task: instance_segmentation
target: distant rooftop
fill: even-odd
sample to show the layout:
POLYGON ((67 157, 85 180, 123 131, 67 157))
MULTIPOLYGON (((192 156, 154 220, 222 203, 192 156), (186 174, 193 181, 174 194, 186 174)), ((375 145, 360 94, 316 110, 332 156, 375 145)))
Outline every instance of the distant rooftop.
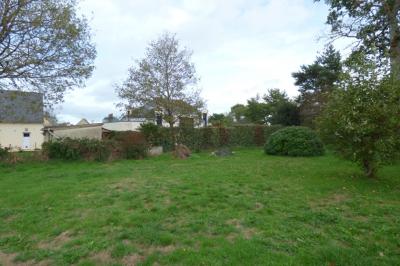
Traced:
POLYGON ((33 92, 11 91, 0 90, 0 123, 43 123, 43 94, 33 92))

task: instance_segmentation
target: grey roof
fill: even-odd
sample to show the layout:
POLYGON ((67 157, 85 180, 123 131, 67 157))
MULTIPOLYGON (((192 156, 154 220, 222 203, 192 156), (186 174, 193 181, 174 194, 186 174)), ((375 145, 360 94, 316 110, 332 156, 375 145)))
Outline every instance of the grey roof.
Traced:
POLYGON ((43 123, 43 94, 33 92, 11 91, 0 90, 0 123, 43 123))

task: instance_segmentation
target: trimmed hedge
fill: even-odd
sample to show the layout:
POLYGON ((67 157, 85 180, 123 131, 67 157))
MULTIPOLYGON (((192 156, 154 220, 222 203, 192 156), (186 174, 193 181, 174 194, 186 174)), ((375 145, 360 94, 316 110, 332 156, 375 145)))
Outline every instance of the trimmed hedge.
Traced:
POLYGON ((287 127, 276 132, 272 134, 265 145, 265 153, 272 155, 295 156, 316 156, 323 155, 324 151, 323 143, 314 131, 306 127, 287 127))
POLYGON ((102 161, 106 161, 112 159, 141 159, 147 157, 148 146, 143 134, 139 132, 113 132, 105 136, 106 140, 84 139, 77 139, 65 138, 43 143, 42 148, 43 154, 47 156, 50 159, 73 160, 102 161))
POLYGON ((239 126, 227 127, 217 127, 195 128, 179 127, 181 128, 159 128, 159 132, 152 134, 152 138, 155 134, 161 138, 155 141, 163 146, 164 150, 169 151, 173 150, 175 142, 188 146, 191 150, 196 151, 207 150, 216 148, 229 146, 230 147, 245 147, 262 146, 271 134, 278 130, 283 128, 283 126, 244 125, 237 125, 239 126), (174 130, 176 139, 173 139, 172 130, 174 130))
POLYGON ((74 160, 86 160, 103 161, 107 160, 111 152, 111 148, 104 142, 99 140, 89 139, 77 139, 65 138, 59 140, 48 142, 43 143, 42 148, 43 153, 51 159, 74 160))

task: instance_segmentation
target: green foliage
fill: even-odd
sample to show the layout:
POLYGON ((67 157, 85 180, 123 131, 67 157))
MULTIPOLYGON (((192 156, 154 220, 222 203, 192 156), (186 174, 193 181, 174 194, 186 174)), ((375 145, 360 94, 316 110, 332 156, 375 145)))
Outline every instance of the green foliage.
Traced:
POLYGON ((362 1, 346 0, 327 0, 326 2, 329 6, 329 13, 327 19, 327 24, 331 26, 331 37, 333 41, 339 38, 350 38, 355 41, 353 43, 353 51, 366 53, 375 56, 380 67, 385 68, 391 66, 392 70, 399 71, 400 57, 400 44, 399 40, 400 36, 400 5, 398 0, 366 0, 362 1), (389 57, 392 64, 385 64, 389 57))
MULTIPOLYGON (((177 142, 188 146, 191 150, 198 151, 211 149, 223 146, 240 147, 249 147, 262 145, 269 136, 272 133, 282 128, 282 126, 250 125, 236 125, 231 127, 217 127, 195 128, 175 128, 172 130, 176 130, 176 138, 177 142)), ((172 150, 174 146, 175 142, 171 137, 171 128, 160 128, 162 134, 161 141, 164 150, 172 150)))
POLYGON ((283 102, 277 106, 272 115, 270 119, 270 123, 273 125, 293 126, 297 126, 301 124, 300 117, 300 109, 297 105, 297 104, 291 101, 286 101, 288 102, 283 102))
POLYGON ((254 141, 255 145, 260 146, 262 146, 265 142, 264 127, 263 127, 259 125, 254 128, 254 141))
POLYGON ((142 124, 141 125, 139 131, 144 135, 146 140, 149 144, 154 146, 158 146, 162 144, 162 133, 159 126, 158 126, 153 123, 144 123, 142 124))
POLYGON ((146 141, 144 135, 138 132, 115 132, 105 140, 85 139, 77 139, 65 138, 43 143, 42 148, 43 154, 47 156, 49 159, 72 160, 102 161, 106 161, 110 159, 141 159, 147 157, 148 146, 146 141))
POLYGON ((208 120, 211 125, 214 126, 227 126, 231 125, 233 121, 232 122, 232 117, 229 116, 222 113, 220 114, 214 113, 214 114, 210 116, 208 120))
POLYGON ((245 116, 248 121, 252 123, 259 124, 264 124, 267 122, 267 118, 270 113, 270 110, 269 106, 265 103, 260 101, 259 97, 257 97, 251 99, 247 101, 247 107, 245 111, 245 116))
POLYGON ((398 145, 400 133, 400 98, 399 83, 395 78, 389 77, 381 79, 380 74, 374 71, 374 66, 365 61, 364 64, 357 64, 357 67, 350 69, 346 79, 341 85, 341 90, 337 90, 332 96, 325 111, 318 121, 319 130, 325 142, 330 144, 334 150, 346 158, 359 163, 364 170, 366 175, 370 177, 376 176, 377 169, 380 165, 392 162, 399 153, 398 145))
MULTIPOLYGON (((239 125, 231 128, 230 135, 230 145, 233 146, 246 147, 250 146, 254 146, 256 145, 254 141, 255 131, 256 125, 239 125)), ((261 127, 265 128, 265 125, 261 127)))
MULTIPOLYGON (((235 117, 235 124, 242 124, 247 121, 256 124, 280 125, 289 126, 300 125, 298 104, 288 97, 285 91, 278 89, 269 89, 267 93, 261 99, 258 95, 254 98, 249 99, 246 106, 239 104, 236 105, 231 108, 230 117, 235 117)), ((222 121, 222 117, 218 119, 222 121)), ((226 126, 229 123, 225 123, 226 126)))
POLYGON ((265 153, 272 155, 297 156, 319 156, 324 154, 324 150, 322 142, 316 134, 311 129, 304 127, 287 127, 276 132, 272 134, 265 145, 265 153))
POLYGON ((231 107, 230 115, 234 118, 236 124, 237 123, 245 123, 249 122, 247 121, 245 116, 247 108, 245 105, 241 104, 237 104, 231 107))
POLYGON ((116 156, 121 158, 128 159, 142 159, 147 156, 148 146, 145 135, 141 132, 129 131, 126 132, 115 132, 111 139, 110 144, 114 145, 113 146, 113 151, 116 156))
POLYGON ((9 154, 9 150, 8 148, 4 148, 0 146, 0 161, 4 161, 3 160, 7 159, 7 158, 9 154))
POLYGON ((315 118, 319 115, 326 104, 329 95, 333 90, 336 83, 339 82, 342 71, 342 65, 340 53, 333 48, 333 46, 329 46, 320 57, 319 55, 312 65, 303 65, 300 67, 300 71, 293 73, 292 75, 295 80, 295 85, 299 87, 300 95, 297 100, 300 105, 300 111, 301 124, 314 127, 315 118))
POLYGON ((107 160, 109 156, 111 151, 109 147, 103 142, 98 140, 90 139, 77 139, 66 138, 58 140, 49 142, 45 142, 42 147, 43 153, 47 155, 51 159, 74 160, 79 160, 83 159, 88 160, 103 161, 107 160))

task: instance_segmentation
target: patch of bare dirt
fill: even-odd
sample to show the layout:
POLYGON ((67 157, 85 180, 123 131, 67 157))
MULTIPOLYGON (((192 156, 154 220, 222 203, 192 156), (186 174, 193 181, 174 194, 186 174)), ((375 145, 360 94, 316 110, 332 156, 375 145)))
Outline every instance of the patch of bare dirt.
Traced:
POLYGON ((128 266, 134 266, 143 261, 145 257, 137 254, 132 254, 134 255, 129 255, 124 257, 122 260, 122 264, 128 266))
POLYGON ((112 260, 111 255, 109 251, 102 251, 97 253, 96 253, 91 256, 90 259, 91 260, 99 264, 107 264, 112 262, 112 260))
POLYGON ((140 251, 140 254, 132 254, 125 256, 122 260, 123 265, 132 266, 136 265, 141 262, 148 256, 154 253, 159 252, 163 254, 172 253, 175 249, 176 251, 176 246, 172 245, 167 245, 169 246, 141 246, 139 247, 140 251))
MULTIPOLYGON (((243 226, 240 220, 236 219, 231 219, 226 222, 227 224, 235 227, 239 232, 242 237, 246 239, 250 239, 256 235, 258 234, 258 230, 255 228, 251 228, 243 226)), ((236 234, 231 234, 226 238, 231 241, 232 241, 236 238, 235 235, 236 234)))
POLYGON ((339 205, 346 202, 349 198, 350 197, 346 194, 336 193, 324 198, 320 199, 310 203, 310 206, 313 208, 323 207, 328 206, 332 206, 339 205))
POLYGON ((16 258, 17 254, 15 253, 4 253, 0 251, 0 265, 5 266, 34 266, 32 265, 39 266, 47 266, 51 265, 51 262, 47 260, 39 262, 32 261, 22 262, 15 262, 14 259, 16 258))
POLYGON ((255 208, 256 210, 260 210, 264 208, 264 205, 262 203, 258 202, 255 203, 255 208))
POLYGON ((45 241, 39 242, 38 247, 42 249, 57 249, 61 247, 72 240, 71 234, 69 231, 65 231, 56 237, 52 240, 48 242, 43 242, 45 241))
POLYGON ((18 254, 8 254, 1 252, 0 253, 0 265, 6 266, 17 265, 17 264, 13 262, 13 261, 17 255, 18 254))
POLYGON ((112 191, 122 192, 125 191, 131 191, 135 189, 136 187, 136 183, 131 178, 127 178, 119 181, 120 182, 114 183, 108 186, 112 191))

